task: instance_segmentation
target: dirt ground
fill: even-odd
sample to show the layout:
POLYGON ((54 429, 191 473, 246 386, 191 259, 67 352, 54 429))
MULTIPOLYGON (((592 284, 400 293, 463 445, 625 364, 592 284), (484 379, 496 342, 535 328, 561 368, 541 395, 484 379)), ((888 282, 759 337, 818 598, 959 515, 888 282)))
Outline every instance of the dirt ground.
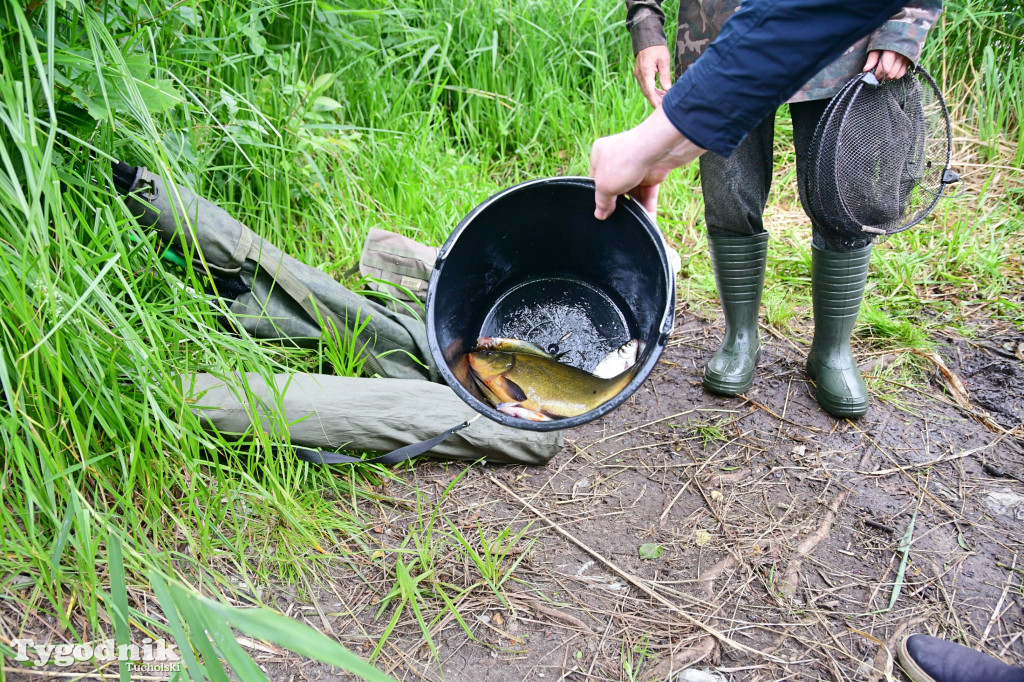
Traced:
MULTIPOLYGON (((447 612, 431 631, 438 655, 432 655, 412 610, 405 607, 377 662, 397 679, 467 681, 676 679, 687 668, 710 669, 721 680, 903 680, 893 656, 901 636, 914 632, 937 634, 1005 659, 1024 663, 1024 484, 1024 338, 1009 327, 984 329, 979 342, 942 338, 940 353, 915 357, 934 372, 926 390, 907 387, 891 379, 872 381, 879 393, 866 417, 856 422, 834 420, 819 409, 803 370, 808 334, 762 332, 766 347, 753 389, 744 397, 726 400, 706 394, 700 384, 701 369, 720 338, 722 325, 681 309, 675 334, 658 367, 640 391, 605 419, 566 432, 566 448, 546 467, 474 466, 444 495, 464 466, 421 461, 409 474, 410 489, 450 518, 467 537, 496 537, 505 527, 526 531, 500 564, 506 568, 519 561, 502 588, 505 604, 491 590, 476 588, 455 604, 465 627, 447 612), (640 558, 641 545, 654 546, 656 558, 640 558)), ((313 604, 283 595, 278 606, 366 655, 371 652, 394 612, 394 601, 377 617, 391 581, 370 566, 362 580, 343 570, 313 604)), ((383 547, 398 548, 420 516, 412 504, 395 506, 370 539, 383 547)), ((346 679, 324 665, 302 665, 268 654, 257 657, 273 679, 311 680, 346 679)), ((447 582, 466 586, 480 579, 478 570, 462 555, 439 543, 436 572, 447 582)), ((893 354, 856 348, 866 375, 881 377, 893 354)), ((444 608, 438 599, 426 621, 444 608)), ((413 498, 391 485, 388 494, 413 498)))
MULTIPOLYGON (((393 500, 367 534, 368 556, 335 566, 333 581, 304 595, 281 585, 263 593, 273 605, 368 657, 392 625, 375 663, 397 679, 499 682, 613 680, 732 682, 792 680, 905 680, 893 655, 902 636, 914 632, 933 633, 1016 663, 1024 659, 1024 334, 997 322, 977 331, 976 340, 941 338, 938 353, 897 352, 854 346, 874 394, 869 414, 858 422, 836 421, 819 409, 803 369, 810 327, 782 334, 763 328, 765 349, 753 389, 734 400, 711 396, 701 388, 701 370, 722 335, 721 318, 707 319, 685 307, 678 310, 676 331, 659 364, 641 390, 603 419, 566 432, 566 446, 546 467, 486 466, 419 461, 377 492, 393 500), (437 651, 429 648, 411 601, 396 615, 396 560, 415 566, 417 541, 434 560, 430 572, 417 568, 406 582, 423 593, 415 601, 437 651), (908 383, 893 368, 902 358, 927 371, 929 381, 908 383), (456 542, 447 517, 486 564, 482 570, 456 542), (444 583, 458 619, 430 585, 444 583), (503 584, 497 592, 480 582, 485 571, 503 584)), ((335 669, 243 640, 271 680, 351 680, 335 669)), ((7 679, 36 679, 46 671, 8 672, 7 679)))

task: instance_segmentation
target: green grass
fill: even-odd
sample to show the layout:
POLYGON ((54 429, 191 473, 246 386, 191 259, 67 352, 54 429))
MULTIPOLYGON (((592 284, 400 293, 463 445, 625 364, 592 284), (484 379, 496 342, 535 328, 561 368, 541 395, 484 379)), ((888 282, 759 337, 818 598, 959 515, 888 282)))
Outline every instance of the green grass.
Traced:
POLYGON ((727 440, 727 437, 723 429, 723 425, 730 421, 726 418, 721 418, 716 420, 698 420, 689 426, 689 430, 692 434, 700 439, 702 444, 706 447, 717 442, 727 440))
POLYGON ((657 658, 649 649, 650 635, 645 633, 639 642, 629 645, 625 639, 620 645, 620 659, 624 679, 632 681, 641 679, 641 671, 647 660, 657 658))
MULTIPOLYGON (((17 630, 31 611, 53 620, 60 636, 76 642, 113 634, 111 613, 131 611, 152 633, 170 632, 164 618, 119 603, 113 581, 151 595, 163 575, 160 604, 165 615, 182 599, 225 599, 245 585, 313 582, 346 561, 357 569, 368 555, 359 538, 381 499, 374 486, 395 475, 380 469, 323 471, 302 466, 264 437, 243 445, 203 431, 180 390, 181 374, 309 370, 358 373, 360 349, 324 344, 316 350, 294 350, 233 336, 220 329, 214 312, 177 285, 202 290, 202 276, 163 263, 151 236, 135 227, 108 180, 111 157, 146 166, 176 182, 187 183, 294 256, 339 277, 354 263, 367 229, 380 226, 438 245, 463 215, 490 194, 522 179, 586 172, 591 140, 638 123, 648 111, 631 78, 631 55, 619 3, 551 1, 454 3, 436 0, 369 2, 136 0, 119 3, 49 0, 0 6, 0 444, 0 492, 6 521, 0 537, 0 589, 10 596, 0 617, 17 630), (113 561, 111 534, 124 549, 122 561, 113 561)), ((977 314, 1009 320, 1024 329, 1021 200, 1021 38, 1024 21, 1015 3, 952 2, 927 49, 926 62, 950 97, 958 132, 957 158, 971 162, 967 197, 943 202, 925 226, 883 243, 873 256, 871 302, 858 334, 887 348, 918 347, 939 327, 967 330, 977 314)), ((715 295, 703 241, 702 210, 696 168, 676 172, 665 189, 660 225, 688 257, 680 294, 706 305, 715 295)), ((809 285, 809 245, 802 228, 775 235, 769 267, 768 322, 782 332, 801 321, 809 285)), ((415 610, 420 602, 443 602, 422 549, 408 546, 388 564, 389 590, 415 610)), ((482 583, 496 593, 515 567, 502 553, 512 537, 459 535, 446 528, 447 542, 478 565, 482 583)), ((779 177, 770 207, 775 216, 795 212, 788 124, 779 116, 779 177)), ((201 631, 207 602, 194 602, 191 636, 201 631)), ((433 616, 417 616, 428 635, 433 616)))
POLYGON ((780 283, 765 291, 763 295, 764 321, 780 332, 784 332, 788 330, 792 321, 799 315, 795 304, 797 300, 806 304, 799 289, 780 283))

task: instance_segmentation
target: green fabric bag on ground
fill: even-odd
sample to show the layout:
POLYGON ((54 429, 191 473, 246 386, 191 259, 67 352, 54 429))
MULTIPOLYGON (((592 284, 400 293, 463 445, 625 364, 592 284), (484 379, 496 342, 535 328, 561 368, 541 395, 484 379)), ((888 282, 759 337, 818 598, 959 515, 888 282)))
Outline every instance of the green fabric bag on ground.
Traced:
MULTIPOLYGON (((469 421, 479 416, 446 386, 424 381, 369 379, 307 374, 277 374, 271 382, 253 372, 226 380, 210 374, 199 373, 182 377, 184 396, 206 427, 232 437, 253 437, 256 427, 273 438, 276 425, 286 425, 291 444, 310 448, 364 452, 385 452, 435 437, 443 430, 461 421, 469 421)), ((483 458, 488 462, 537 465, 546 464, 564 445, 561 432, 539 432, 514 429, 481 417, 430 449, 429 457, 473 461, 483 458)))
MULTIPOLYGON (((240 279, 246 290, 228 305, 234 319, 252 336, 270 340, 287 340, 303 347, 317 344, 330 322, 341 333, 351 334, 357 323, 368 322, 355 338, 356 347, 365 347, 367 373, 384 377, 441 380, 431 358, 423 323, 411 316, 400 314, 350 291, 324 273, 293 258, 259 236, 215 204, 184 187, 170 187, 158 176, 141 167, 133 170, 132 181, 125 183, 126 204, 141 226, 157 229, 162 240, 192 258, 192 266, 216 279, 240 279)), ((115 183, 119 172, 115 166, 115 183)))
MULTIPOLYGON (((146 169, 115 164, 114 180, 141 226, 155 228, 163 241, 192 258, 191 266, 234 291, 227 304, 232 320, 254 337, 306 345, 318 343, 329 321, 340 334, 350 335, 365 322, 354 340, 368 358, 363 370, 380 378, 358 378, 305 374, 276 374, 270 384, 257 372, 225 378, 199 373, 183 377, 184 396, 206 427, 235 438, 252 437, 257 429, 295 447, 298 459, 328 464, 362 461, 320 449, 387 453, 381 463, 391 463, 422 454, 449 459, 543 465, 561 449, 563 440, 559 432, 533 432, 508 428, 478 415, 442 383, 429 353, 424 324, 413 316, 401 314, 355 294, 324 273, 294 259, 254 233, 215 204, 182 187, 172 188, 146 169)), ((363 252, 364 267, 376 267, 383 288, 391 281, 419 296, 424 290, 437 251, 396 234, 375 229, 363 252)))

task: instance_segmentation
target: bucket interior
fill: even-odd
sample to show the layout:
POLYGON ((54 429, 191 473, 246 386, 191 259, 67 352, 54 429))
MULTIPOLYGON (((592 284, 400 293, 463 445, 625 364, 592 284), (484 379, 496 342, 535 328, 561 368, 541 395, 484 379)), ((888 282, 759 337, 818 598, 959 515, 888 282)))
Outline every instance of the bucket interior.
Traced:
POLYGON ((621 304, 617 304, 609 293, 594 285, 572 277, 548 277, 529 280, 511 288, 498 299, 483 320, 478 336, 511 338, 525 340, 558 357, 559 361, 589 372, 593 371, 604 357, 632 339, 636 325, 632 324, 621 304))
POLYGON ((646 213, 633 200, 620 196, 618 209, 606 222, 595 219, 593 182, 584 178, 559 178, 525 183, 495 195, 465 218, 441 250, 429 286, 427 304, 427 332, 433 356, 446 380, 467 403, 490 418, 514 427, 541 430, 565 428, 594 419, 620 403, 641 384, 661 353, 672 323, 675 290, 661 239, 646 213), (636 377, 619 395, 586 414, 550 422, 531 422, 501 414, 479 392, 469 373, 467 356, 480 336, 514 338, 533 343, 568 364, 590 373, 604 357, 634 338, 645 342, 636 377))

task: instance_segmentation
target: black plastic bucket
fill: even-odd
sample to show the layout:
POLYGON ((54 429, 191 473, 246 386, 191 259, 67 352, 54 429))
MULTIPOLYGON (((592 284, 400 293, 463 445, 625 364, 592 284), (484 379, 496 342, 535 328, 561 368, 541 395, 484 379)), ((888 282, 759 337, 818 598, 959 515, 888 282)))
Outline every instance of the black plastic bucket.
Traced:
POLYGON ((512 427, 542 431, 568 428, 596 419, 625 401, 645 381, 664 348, 674 321, 674 279, 658 229, 644 210, 633 198, 619 197, 616 211, 605 222, 594 218, 594 183, 587 177, 563 177, 531 181, 511 187, 489 198, 463 219, 440 250, 429 284, 426 306, 426 326, 431 353, 446 381, 470 407, 496 421, 512 427), (470 376, 466 356, 481 336, 518 338, 560 355, 560 361, 591 372, 604 356, 636 337, 645 343, 636 374, 626 388, 599 407, 574 417, 543 422, 528 421, 500 413, 480 394, 470 376))

